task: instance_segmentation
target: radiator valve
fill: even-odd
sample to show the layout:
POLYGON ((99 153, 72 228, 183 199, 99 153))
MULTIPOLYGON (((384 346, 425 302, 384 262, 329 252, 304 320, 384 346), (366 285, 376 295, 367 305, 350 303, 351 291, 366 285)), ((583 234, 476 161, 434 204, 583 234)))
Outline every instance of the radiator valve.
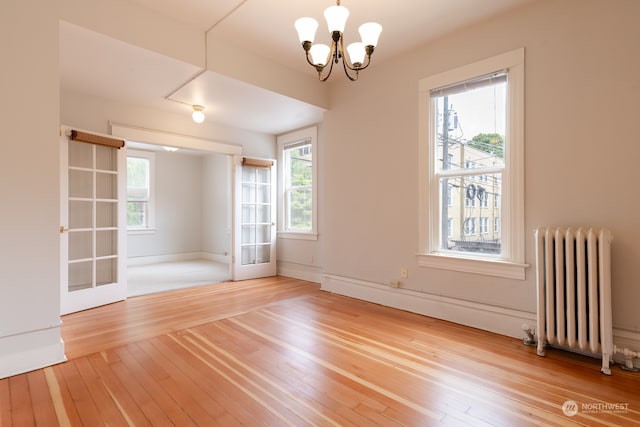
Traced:
POLYGON ((626 371, 636 372, 640 371, 640 369, 634 366, 634 358, 640 358, 640 352, 635 352, 627 348, 622 349, 614 345, 614 354, 617 353, 622 354, 625 363, 620 365, 620 368, 626 371))
POLYGON ((522 329, 527 336, 523 339, 523 344, 531 346, 536 346, 537 342, 536 338, 535 337, 535 330, 531 328, 528 324, 522 324, 522 329))

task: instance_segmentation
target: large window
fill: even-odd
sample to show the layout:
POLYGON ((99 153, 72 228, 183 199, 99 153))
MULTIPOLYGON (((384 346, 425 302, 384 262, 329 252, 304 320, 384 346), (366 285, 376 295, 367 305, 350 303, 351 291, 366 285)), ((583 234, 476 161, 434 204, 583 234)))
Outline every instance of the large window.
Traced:
POLYGON ((523 173, 524 135, 523 129, 524 89, 524 50, 520 49, 420 80, 420 107, 421 169, 426 180, 420 183, 421 193, 421 232, 420 265, 524 279, 524 177, 523 173))
POLYGON ((278 141, 280 172, 280 218, 279 237, 290 238, 316 239, 316 181, 315 152, 317 129, 312 127, 278 137, 278 141))
POLYGON ((154 227, 153 216, 153 184, 154 154, 149 152, 129 150, 127 156, 127 222, 128 230, 133 231, 152 231, 154 227))

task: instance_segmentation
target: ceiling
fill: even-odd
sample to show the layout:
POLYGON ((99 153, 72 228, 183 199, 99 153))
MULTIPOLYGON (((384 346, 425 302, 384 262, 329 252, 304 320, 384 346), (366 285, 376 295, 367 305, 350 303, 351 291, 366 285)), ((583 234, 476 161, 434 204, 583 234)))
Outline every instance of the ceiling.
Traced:
MULTIPOLYGON (((321 121, 324 109, 209 71, 204 72, 201 68, 91 31, 63 21, 60 26, 60 76, 63 89, 154 109, 187 114, 193 104, 204 105, 208 121, 270 134, 278 134, 321 121)), ((330 0, 191 0, 178 2, 174 0, 130 0, 156 13, 166 15, 204 33, 221 34, 238 46, 268 56, 290 68, 315 76, 315 72, 306 62, 292 23, 299 17, 310 16, 320 21, 316 41, 323 42, 322 30, 325 26, 323 10, 334 3, 330 0)), ((393 2, 362 0, 343 0, 342 5, 351 10, 345 33, 346 42, 356 41, 357 27, 363 22, 376 21, 383 26, 380 42, 373 57, 373 66, 450 32, 532 0, 400 0, 393 2)), ((345 78, 340 73, 330 79, 345 78)))

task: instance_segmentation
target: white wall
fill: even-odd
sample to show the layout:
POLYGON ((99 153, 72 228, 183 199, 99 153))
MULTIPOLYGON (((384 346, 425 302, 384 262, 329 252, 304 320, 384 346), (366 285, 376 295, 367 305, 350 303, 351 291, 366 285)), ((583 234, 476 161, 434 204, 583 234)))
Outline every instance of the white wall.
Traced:
POLYGON ((209 254, 215 255, 217 259, 223 259, 231 254, 231 230, 232 226, 231 209, 232 200, 231 177, 231 156, 219 154, 212 154, 203 158, 203 164, 201 180, 202 184, 202 224, 201 229, 202 237, 201 250, 209 254))
POLYGON ((639 176, 637 165, 640 153, 637 124, 640 65, 638 52, 640 3, 634 0, 599 1, 595 0, 542 0, 456 32, 385 64, 375 64, 362 74, 357 84, 339 81, 332 88, 332 109, 325 114, 323 156, 320 172, 325 187, 323 261, 325 277, 324 288, 520 337, 520 323, 535 316, 535 269, 533 230, 541 225, 580 225, 608 227, 613 231, 613 301, 616 342, 629 338, 640 344, 640 313, 636 306, 640 298, 638 260, 640 256, 640 228, 636 217, 640 204, 632 189, 639 176), (520 47, 526 50, 526 191, 526 262, 532 265, 523 281, 418 267, 415 254, 418 248, 418 79, 520 47), (387 282, 400 279, 400 267, 407 267, 410 273, 401 290, 390 289, 387 282))
POLYGON ((129 233, 127 240, 127 256, 130 258, 180 254, 201 252, 202 240, 201 226, 203 206, 202 191, 202 157, 191 155, 158 151, 155 155, 155 180, 152 184, 155 189, 155 231, 151 234, 143 234, 129 233))
POLYGON ((9 0, 3 3, 0 15, 0 51, 3 57, 2 77, 0 81, 0 128, 3 132, 0 162, 0 223, 4 225, 0 240, 0 378, 64 360, 63 344, 60 338, 59 297, 59 141, 59 111, 57 41, 58 25, 57 2, 25 0, 9 0))

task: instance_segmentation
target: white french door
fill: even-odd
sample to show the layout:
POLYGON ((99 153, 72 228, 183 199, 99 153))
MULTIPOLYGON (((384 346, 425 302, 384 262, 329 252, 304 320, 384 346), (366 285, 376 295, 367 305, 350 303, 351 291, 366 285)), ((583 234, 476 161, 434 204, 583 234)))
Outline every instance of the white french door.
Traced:
POLYGON ((276 176, 275 161, 248 159, 238 156, 234 156, 234 177, 235 183, 234 212, 234 227, 233 240, 234 254, 232 264, 232 279, 236 281, 262 277, 274 276, 276 272, 276 176))
POLYGON ((60 138, 61 187, 60 226, 61 261, 61 314, 66 314, 126 299, 126 149, 72 140, 66 135, 71 129, 63 127, 60 138))

